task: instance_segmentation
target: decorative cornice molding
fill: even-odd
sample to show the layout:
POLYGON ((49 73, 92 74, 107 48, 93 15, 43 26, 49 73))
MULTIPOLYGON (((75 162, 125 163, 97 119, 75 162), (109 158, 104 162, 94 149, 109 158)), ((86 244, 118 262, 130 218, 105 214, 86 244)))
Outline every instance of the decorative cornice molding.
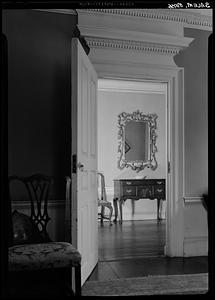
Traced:
POLYGON ((32 9, 34 10, 47 12, 54 13, 68 14, 73 15, 77 15, 77 13, 75 9, 32 9))
POLYGON ((193 38, 189 38, 181 36, 175 36, 164 34, 152 33, 140 31, 129 30, 119 29, 114 27, 90 26, 84 26, 79 24, 78 27, 82 35, 88 37, 107 39, 120 40, 129 41, 142 42, 150 44, 154 44, 165 45, 173 47, 187 47, 193 40, 193 38))
POLYGON ((108 48, 124 50, 129 50, 141 52, 150 52, 159 54, 170 55, 175 55, 179 53, 179 51, 183 49, 185 47, 179 46, 170 46, 153 43, 137 42, 138 41, 128 40, 121 40, 109 39, 99 38, 89 37, 85 37, 86 40, 90 48, 108 48))
POLYGON ((101 14, 108 14, 128 17, 126 16, 134 17, 164 21, 168 21, 179 22, 183 23, 185 26, 188 25, 192 27, 198 26, 203 27, 203 28, 208 30, 212 30, 212 16, 208 15, 204 15, 197 12, 196 13, 192 12, 187 12, 185 9, 184 11, 165 9, 86 9, 85 11, 101 14))
MULTIPOLYGON (((152 9, 83 9, 85 10, 78 9, 78 11, 82 11, 91 13, 106 14, 119 16, 143 18, 147 19, 151 19, 163 21, 168 21, 179 22, 183 23, 186 27, 196 27, 208 30, 212 30, 212 16, 198 13, 198 8, 196 13, 192 12, 192 13, 185 10, 183 11, 178 10, 152 9)), ((76 9, 35 9, 33 10, 44 11, 54 13, 59 13, 66 14, 77 15, 76 9)))

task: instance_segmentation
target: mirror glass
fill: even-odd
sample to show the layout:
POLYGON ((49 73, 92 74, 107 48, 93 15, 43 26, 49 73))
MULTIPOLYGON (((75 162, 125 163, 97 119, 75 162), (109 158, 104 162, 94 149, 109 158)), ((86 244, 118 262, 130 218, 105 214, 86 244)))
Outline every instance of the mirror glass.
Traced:
POLYGON ((137 121, 129 121, 125 126, 125 157, 127 161, 131 161, 140 160, 144 162, 148 161, 148 149, 149 145, 148 126, 147 122, 137 121))
POLYGON ((146 167, 150 168, 154 171, 157 167, 157 163, 155 155, 157 151, 156 142, 156 132, 157 126, 156 122, 157 116, 156 114, 144 114, 138 110, 132 113, 122 112, 118 117, 118 124, 119 130, 118 134, 119 144, 118 151, 119 155, 118 166, 121 170, 122 168, 129 167, 138 172, 142 170, 146 167))

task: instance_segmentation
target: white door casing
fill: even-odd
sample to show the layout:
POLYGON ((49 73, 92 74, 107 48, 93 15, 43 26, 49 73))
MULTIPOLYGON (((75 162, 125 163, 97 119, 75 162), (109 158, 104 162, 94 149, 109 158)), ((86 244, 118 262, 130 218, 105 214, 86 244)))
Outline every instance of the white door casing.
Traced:
POLYGON ((90 61, 77 38, 72 38, 72 79, 72 167, 72 209, 71 213, 72 219, 72 242, 77 248, 81 254, 82 258, 81 266, 82 278, 81 280, 83 284, 92 271, 98 261, 98 236, 97 213, 97 124, 97 120, 96 116, 97 110, 97 75, 90 61))
POLYGON ((121 65, 120 63, 109 64, 94 63, 98 76, 103 79, 99 81, 107 90, 113 88, 103 82, 117 82, 117 81, 131 84, 131 80, 133 80, 133 84, 141 82, 156 83, 157 88, 165 83, 165 91, 167 107, 166 127, 167 129, 167 156, 166 179, 166 198, 167 202, 166 225, 166 240, 164 252, 167 256, 183 256, 183 242, 184 236, 183 228, 184 224, 183 219, 183 198, 182 194, 183 186, 183 164, 179 162, 184 161, 182 156, 184 144, 183 137, 183 68, 165 68, 160 66, 159 68, 144 68, 144 65, 132 66, 125 64, 121 65), (170 172, 168 172, 168 161, 170 164, 170 172))
POLYGON ((168 126, 167 131, 168 144, 167 155, 167 159, 170 163, 170 173, 167 173, 167 182, 166 186, 168 187, 166 195, 167 203, 166 235, 165 254, 171 257, 182 257, 184 254, 183 248, 184 234, 184 217, 183 213, 184 209, 183 192, 183 171, 184 167, 183 156, 184 148, 183 127, 184 109, 183 105, 184 99, 183 90, 184 92, 183 82, 184 72, 183 68, 159 66, 147 66, 143 63, 135 64, 115 62, 109 60, 108 63, 96 60, 96 56, 90 57, 94 65, 99 78, 106 79, 134 80, 135 81, 147 80, 153 82, 167 83, 167 102, 168 112, 167 119, 168 126))

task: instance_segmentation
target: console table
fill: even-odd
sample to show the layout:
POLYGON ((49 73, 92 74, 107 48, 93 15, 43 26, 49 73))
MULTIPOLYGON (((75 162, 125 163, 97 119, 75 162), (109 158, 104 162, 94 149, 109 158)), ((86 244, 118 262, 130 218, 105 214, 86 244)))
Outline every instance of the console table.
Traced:
MULTIPOLYGON (((165 200, 165 179, 115 179, 114 182, 114 197, 113 201, 115 213, 115 217, 114 222, 118 221, 117 220, 118 214, 118 204, 119 202, 120 214, 119 222, 122 223, 123 218, 122 213, 122 205, 127 199, 131 199, 133 204, 133 200, 146 199, 150 199, 152 200, 157 199, 157 219, 160 220, 161 218, 159 214, 160 208, 160 199, 165 200)), ((134 209, 134 206, 131 207, 134 209)))

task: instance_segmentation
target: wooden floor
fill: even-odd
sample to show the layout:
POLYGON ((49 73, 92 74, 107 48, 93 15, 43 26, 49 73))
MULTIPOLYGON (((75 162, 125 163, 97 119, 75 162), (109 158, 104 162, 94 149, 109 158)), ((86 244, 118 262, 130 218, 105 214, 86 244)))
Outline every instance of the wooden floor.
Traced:
POLYGON ((164 254, 165 236, 165 220, 160 221, 154 220, 149 220, 145 221, 123 221, 123 225, 118 223, 111 226, 110 227, 106 221, 103 226, 99 225, 99 261, 119 260, 126 259, 141 257, 146 256, 160 256, 164 254))
POLYGON ((87 280, 109 280, 119 278, 139 277, 151 275, 202 273, 208 271, 208 257, 170 258, 164 256, 165 234, 165 220, 158 222, 155 220, 146 220, 144 221, 124 221, 122 225, 118 223, 111 226, 106 221, 102 227, 99 223, 99 262, 90 276, 87 280))

